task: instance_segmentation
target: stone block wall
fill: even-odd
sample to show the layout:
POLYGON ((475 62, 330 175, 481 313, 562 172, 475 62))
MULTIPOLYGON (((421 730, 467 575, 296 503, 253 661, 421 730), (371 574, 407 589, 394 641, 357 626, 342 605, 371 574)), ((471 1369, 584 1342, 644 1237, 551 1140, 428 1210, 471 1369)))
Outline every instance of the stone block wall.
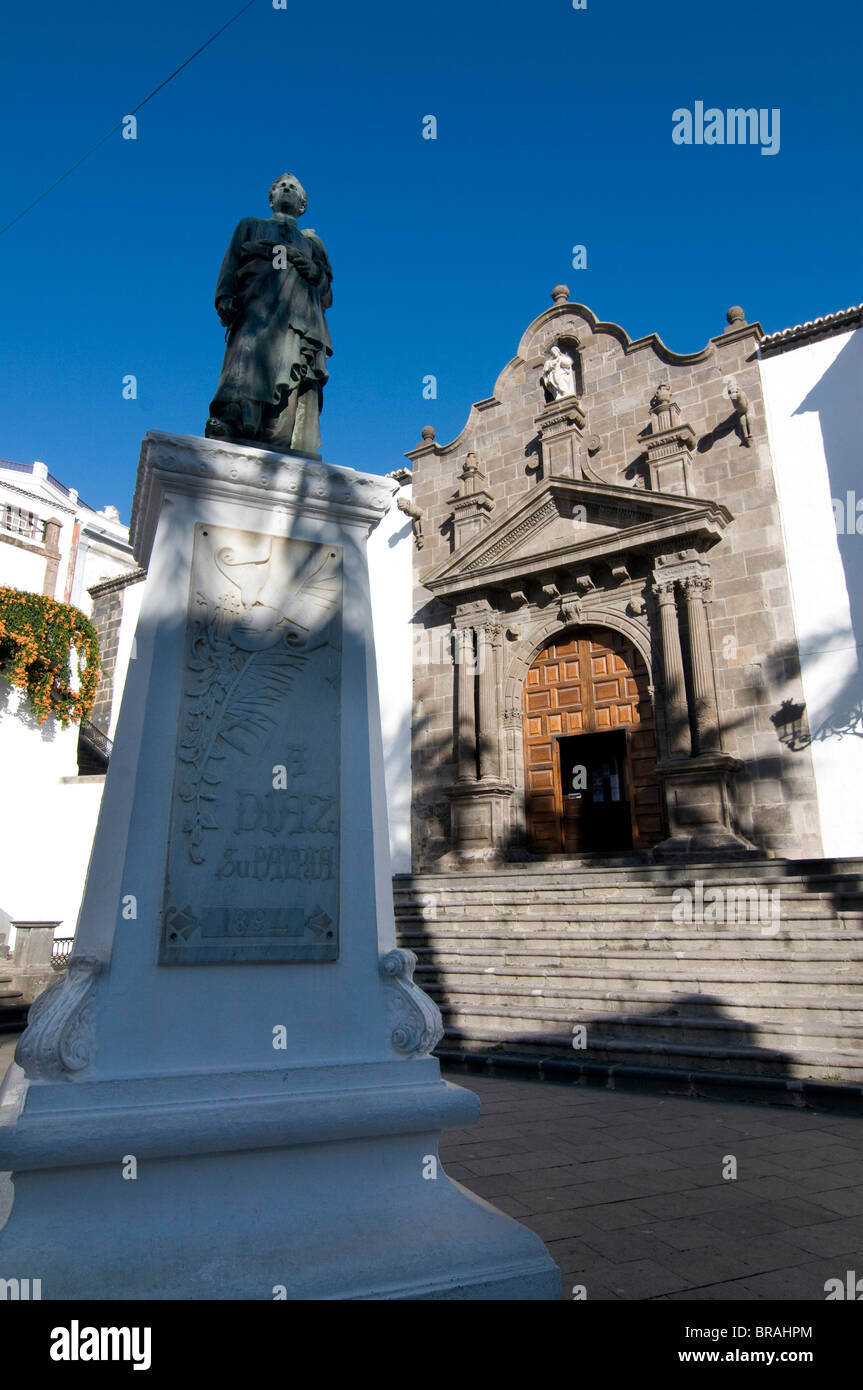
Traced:
POLYGON ((92 621, 98 633, 101 663, 101 673, 96 699, 90 717, 91 722, 100 730, 107 731, 110 721, 114 690, 114 682, 117 651, 122 620, 122 590, 112 585, 101 585, 91 591, 93 599, 92 621))

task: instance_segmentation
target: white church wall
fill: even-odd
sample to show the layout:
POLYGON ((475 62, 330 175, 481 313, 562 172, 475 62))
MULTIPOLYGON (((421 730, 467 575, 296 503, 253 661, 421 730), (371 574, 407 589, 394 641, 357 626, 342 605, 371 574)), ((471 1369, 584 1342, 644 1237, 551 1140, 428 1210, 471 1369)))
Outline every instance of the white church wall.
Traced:
MULTIPOLYGON (((53 716, 39 727, 25 692, 0 679, 0 765, 3 769, 3 795, 0 799, 0 845, 2 849, 2 873, 0 877, 0 909, 14 921, 57 921, 56 936, 74 935, 104 781, 77 778, 78 724, 71 724, 65 731, 53 716)), ((8 944, 14 945, 14 929, 8 944)))
POLYGON ((111 525, 106 521, 105 527, 124 546, 116 549, 101 541, 98 534, 82 531, 76 558, 75 574, 70 601, 88 616, 92 614, 93 601, 88 591, 92 586, 128 573, 137 567, 127 543, 128 531, 121 524, 111 525))
MULTIPOLYGON (((392 869, 394 873, 410 871, 412 663, 412 562, 414 545, 411 522, 397 507, 394 500, 390 510, 369 538, 368 554, 381 712, 392 869)), ((401 488, 397 496, 410 498, 411 488, 401 488)))
POLYGON ((764 359, 760 364, 768 417, 768 428, 790 573, 795 619, 802 664, 802 683, 811 735, 824 852, 826 856, 863 855, 863 800, 858 793, 863 777, 863 721, 840 737, 839 729, 854 723, 854 707, 862 708, 863 692, 859 645, 863 638, 863 485, 860 470, 860 442, 863 434, 863 330, 856 330, 790 349, 764 359))
POLYGON ((45 576, 45 557, 6 542, 4 537, 0 535, 0 586, 41 594, 45 576))

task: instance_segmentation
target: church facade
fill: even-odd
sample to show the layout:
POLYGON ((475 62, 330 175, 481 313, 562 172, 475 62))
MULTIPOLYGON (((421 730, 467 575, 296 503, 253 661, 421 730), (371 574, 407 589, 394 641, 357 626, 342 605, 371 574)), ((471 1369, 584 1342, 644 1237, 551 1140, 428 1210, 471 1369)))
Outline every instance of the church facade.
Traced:
POLYGON ((790 575, 768 426, 761 358, 765 334, 736 307, 728 311, 726 328, 695 354, 674 354, 655 334, 632 342, 622 327, 601 321, 557 285, 551 307, 530 324, 490 396, 474 405, 460 437, 442 446, 429 426, 410 453, 414 534, 412 792, 413 872, 561 856, 649 854, 655 860, 819 857, 824 852, 790 575))

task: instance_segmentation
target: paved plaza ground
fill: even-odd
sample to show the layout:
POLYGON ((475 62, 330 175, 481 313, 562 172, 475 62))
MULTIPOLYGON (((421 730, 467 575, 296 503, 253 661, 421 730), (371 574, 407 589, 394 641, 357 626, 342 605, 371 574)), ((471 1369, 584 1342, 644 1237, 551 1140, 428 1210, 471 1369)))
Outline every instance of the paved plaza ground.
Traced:
POLYGON ((751 1103, 734 1103, 472 1073, 458 1068, 445 1068, 446 1079, 474 1090, 482 1100, 482 1117, 474 1127, 446 1133, 440 1152, 449 1176, 537 1232, 562 1270, 565 1299, 580 1284, 592 1300, 825 1300, 824 1282, 853 1270, 863 1278, 863 1118, 751 1103), (729 1155, 737 1161, 737 1180, 722 1178, 729 1155))
MULTIPOLYGON (((482 1117, 474 1127, 446 1132, 440 1151, 449 1176, 538 1233, 561 1269, 565 1299, 581 1284, 591 1300, 825 1300, 824 1282, 853 1270, 863 1278, 863 1118, 751 1103, 734 1103, 479 1074, 447 1066, 444 1077, 477 1093, 483 1105, 482 1117), (730 1157, 737 1162, 737 1179, 723 1178, 730 1157)), ((18 1037, 0 1037, 0 1075, 5 1073, 18 1037)), ((0 1227, 5 1221, 12 1192, 6 1175, 0 1176, 0 1227)))

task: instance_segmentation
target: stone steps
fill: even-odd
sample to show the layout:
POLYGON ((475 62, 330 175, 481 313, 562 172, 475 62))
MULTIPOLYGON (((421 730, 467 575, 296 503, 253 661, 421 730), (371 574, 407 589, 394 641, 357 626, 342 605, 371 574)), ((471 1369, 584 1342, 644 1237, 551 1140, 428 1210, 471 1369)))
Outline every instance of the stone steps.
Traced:
POLYGON ((616 1067, 778 1078, 860 1084, 863 1070, 863 860, 789 862, 765 859, 734 864, 652 865, 638 858, 627 864, 534 863, 467 875, 427 874, 395 877, 394 894, 399 942, 417 954, 416 982, 439 1002, 447 1031, 441 1053, 484 1053, 566 1059, 598 1069, 616 1067), (757 901, 745 890, 778 890, 778 921, 767 898, 766 920, 719 923, 675 921, 674 888, 693 889, 700 880, 707 889, 735 890, 735 903, 757 901), (572 1049, 572 1027, 585 1024, 587 1048, 572 1049))
POLYGON ((399 874, 393 878, 394 895, 442 892, 450 895, 456 887, 467 894, 499 890, 509 893, 555 889, 581 893, 595 887, 609 887, 635 891, 644 887, 673 889, 688 886, 699 880, 712 885, 749 883, 761 886, 787 886, 789 891, 837 893, 863 891, 863 859, 808 861, 789 861, 763 859, 734 864, 692 861, 684 865, 658 865, 642 863, 628 868, 597 866, 578 867, 577 862, 562 863, 559 867, 546 860, 538 863, 501 865, 492 872, 473 872, 459 876, 451 873, 399 874))
POLYGON ((603 916, 582 914, 576 904, 568 916, 523 914, 504 919, 492 905, 485 916, 479 912, 471 917, 454 916, 445 920, 400 915, 401 929, 421 941, 471 940, 480 935, 485 939, 517 942, 523 940, 574 943, 578 944, 598 940, 625 945, 627 941, 678 940, 709 943, 721 935, 723 939, 779 939, 817 942, 838 940, 863 950, 863 922, 840 917, 825 908, 819 916, 805 919, 772 919, 768 917, 753 920, 710 923, 669 921, 660 914, 643 914, 637 918, 618 917, 613 905, 608 905, 603 916))
MULTIPOLYGON (((511 988, 521 994, 552 993, 568 998, 609 997, 629 997, 644 1001, 662 1002, 673 997, 706 995, 711 998, 721 984, 723 997, 732 1003, 749 1001, 774 1002, 805 1006, 812 1001, 820 1001, 822 1006, 839 1007, 836 1000, 860 1010, 859 982, 855 973, 792 976, 786 969, 780 977, 755 980, 728 973, 712 972, 709 978, 690 970, 655 974, 647 978, 634 973, 615 977, 601 970, 556 973, 528 968, 472 971, 452 967, 446 969, 446 987, 449 992, 483 985, 505 991, 511 988)), ((415 979, 425 990, 438 985, 440 974, 439 967, 418 964, 415 979)))
POLYGON ((541 1007, 541 1001, 526 1001, 532 1007, 519 1007, 517 1000, 479 1002, 475 999, 448 999, 438 1000, 444 1020, 456 1027, 482 1033, 485 1029, 504 1030, 520 1038, 534 1030, 547 1031, 573 1048, 573 1027, 584 1026, 586 1045, 583 1052, 589 1056, 595 1045, 607 1039, 620 1040, 622 1033, 657 1043, 684 1041, 707 1045, 722 1041, 750 1045, 758 1051, 793 1053, 799 1057, 801 1049, 822 1055, 834 1050, 855 1059, 863 1069, 863 1026, 806 1019, 805 1024, 794 1023, 794 1015, 787 1019, 726 1017, 717 1008, 713 1014, 688 1014, 683 1005, 678 1015, 664 1011, 653 1013, 632 1013, 610 1010, 604 1013, 585 1008, 541 1007))
POLYGON ((748 922, 766 919, 799 926, 814 925, 826 920, 847 921, 849 928, 863 929, 863 906, 851 908, 845 898, 823 895, 794 899, 787 894, 778 899, 766 896, 750 901, 733 900, 726 895, 714 911, 706 902, 701 908, 687 902, 677 902, 662 893, 647 894, 636 902, 601 893, 589 900, 576 894, 543 897, 537 894, 507 894, 497 891, 475 896, 473 901, 442 894, 422 895, 421 901, 395 902, 396 909, 405 920, 420 926, 444 921, 453 925, 487 923, 493 910, 495 921, 516 924, 521 921, 588 924, 619 920, 622 925, 652 924, 662 920, 670 926, 700 925, 711 926, 748 922))
POLYGON ((858 1088, 863 1081, 863 1058, 850 1057, 833 1047, 820 1053, 801 1048, 793 1054, 774 1053, 757 1047, 661 1041, 651 1042, 627 1036, 596 1041, 585 1051, 573 1051, 569 1036, 561 1033, 524 1032, 515 1039, 509 1031, 485 1027, 476 1031, 458 1027, 448 1019, 447 1036, 440 1053, 447 1056, 481 1054, 498 1051, 537 1061, 567 1057, 579 1064, 603 1065, 608 1068, 635 1067, 660 1075, 663 1071, 688 1073, 696 1080, 699 1073, 722 1074, 730 1080, 760 1078, 782 1081, 789 1079, 836 1082, 858 1088))
MULTIPOLYGON (((625 1014, 633 1010, 684 1013, 691 1016, 716 1015, 717 996, 702 991, 672 990, 641 990, 637 988, 601 989, 567 981, 537 988, 535 979, 523 981, 497 978, 492 982, 450 975, 445 986, 427 978, 418 971, 414 980, 433 997, 450 1005, 468 1005, 473 1001, 507 1005, 526 999, 551 1008, 565 1006, 568 1017, 574 1018, 573 1005, 577 1005, 578 1017, 582 1020, 596 1012, 616 1011, 625 1014)), ((863 1037, 863 1016, 859 995, 809 991, 791 994, 786 989, 771 995, 760 988, 750 993, 734 988, 723 993, 722 1008, 731 1009, 748 1021, 762 1018, 780 1023, 802 1008, 811 1023, 857 1026, 863 1037)))
POLYGON ((406 933, 401 943, 414 950, 420 962, 434 966, 468 966, 477 970, 516 968, 522 966, 559 971, 582 963, 591 969, 644 971, 652 973, 674 967, 674 962, 689 961, 707 971, 715 964, 730 970, 747 971, 754 961, 764 961, 767 969, 777 966, 815 970, 846 966, 853 972, 863 963, 863 954, 859 947, 845 947, 841 940, 816 943, 747 937, 729 938, 727 943, 677 942, 628 943, 618 948, 606 941, 563 942, 556 948, 553 942, 545 940, 532 947, 529 941, 518 943, 484 943, 449 941, 445 943, 421 943, 406 933), (736 950, 742 954, 736 958, 730 953, 736 950))

